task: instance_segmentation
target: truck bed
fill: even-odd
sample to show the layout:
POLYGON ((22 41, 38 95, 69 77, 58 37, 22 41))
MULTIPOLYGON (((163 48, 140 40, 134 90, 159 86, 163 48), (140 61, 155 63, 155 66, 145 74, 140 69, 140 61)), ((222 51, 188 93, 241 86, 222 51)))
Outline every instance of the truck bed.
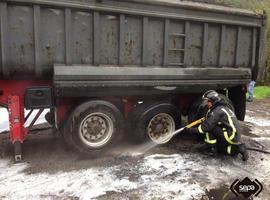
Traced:
MULTIPOLYGON (((122 0, 118 1, 112 0, 89 0, 85 1, 79 0, 5 0, 0 3, 0 18, 1 36, 0 79, 20 79, 24 78, 58 80, 57 75, 53 73, 55 64, 60 64, 67 67, 67 71, 78 65, 100 67, 100 74, 108 67, 115 67, 116 72, 121 68, 128 68, 120 73, 125 73, 136 69, 149 71, 143 68, 158 69, 153 71, 156 77, 162 77, 162 74, 156 74, 172 68, 172 73, 183 74, 175 79, 179 81, 187 80, 200 82, 202 75, 204 80, 229 80, 226 76, 237 68, 236 72, 249 71, 249 75, 244 77, 239 76, 240 83, 247 82, 252 76, 256 78, 258 69, 264 66, 264 61, 261 56, 264 48, 265 16, 250 11, 200 3, 157 0, 122 0), (223 72, 218 76, 214 77, 205 73, 210 71, 223 72), (184 77, 186 72, 194 75, 184 77), (201 74, 197 75, 198 69, 201 74)), ((93 73, 89 71, 89 76, 93 73)), ((127 73, 125 77, 130 77, 127 73)))
POLYGON ((139 67, 111 67, 101 66, 97 67, 93 66, 54 66, 54 78, 55 92, 57 96, 74 97, 86 96, 91 97, 96 96, 119 95, 147 95, 173 93, 177 93, 182 92, 187 93, 204 91, 204 90, 212 88, 219 89, 217 88, 231 87, 244 84, 251 78, 251 70, 246 68, 188 68, 179 70, 179 68, 167 68, 155 67, 149 68, 139 67))

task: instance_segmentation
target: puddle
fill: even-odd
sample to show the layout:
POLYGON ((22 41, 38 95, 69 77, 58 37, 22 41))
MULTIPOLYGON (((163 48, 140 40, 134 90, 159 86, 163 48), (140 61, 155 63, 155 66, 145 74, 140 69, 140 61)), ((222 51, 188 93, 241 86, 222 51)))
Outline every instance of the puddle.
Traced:
MULTIPOLYGON (((269 138, 270 136, 270 126, 268 126, 270 122, 270 120, 268 121, 265 120, 261 122, 260 126, 253 121, 253 122, 247 120, 247 121, 239 123, 241 124, 241 131, 242 135, 254 138, 262 138, 260 137, 269 138)), ((259 121, 260 121, 260 119, 256 120, 259 121)), ((247 118, 249 118, 248 116, 247 118)))
POLYGON ((242 135, 243 135, 251 137, 255 137, 253 138, 257 137, 261 137, 259 135, 255 134, 254 133, 254 127, 251 123, 247 122, 246 122, 242 124, 241 125, 241 131, 242 135))
POLYGON ((247 122, 257 125, 255 126, 264 127, 269 127, 270 125, 270 120, 268 119, 264 119, 256 117, 246 115, 245 120, 245 122, 247 122))
POLYGON ((251 132, 244 132, 242 133, 243 135, 255 138, 258 138, 262 136, 260 136, 255 134, 250 131, 251 132))

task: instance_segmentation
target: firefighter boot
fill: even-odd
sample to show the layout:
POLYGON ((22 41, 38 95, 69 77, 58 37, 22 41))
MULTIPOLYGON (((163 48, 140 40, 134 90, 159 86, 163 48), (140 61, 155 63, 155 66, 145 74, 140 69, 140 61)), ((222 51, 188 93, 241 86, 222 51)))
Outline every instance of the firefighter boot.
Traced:
POLYGON ((238 153, 241 154, 242 158, 243 161, 247 161, 249 157, 247 149, 245 145, 246 144, 240 144, 238 147, 238 153))

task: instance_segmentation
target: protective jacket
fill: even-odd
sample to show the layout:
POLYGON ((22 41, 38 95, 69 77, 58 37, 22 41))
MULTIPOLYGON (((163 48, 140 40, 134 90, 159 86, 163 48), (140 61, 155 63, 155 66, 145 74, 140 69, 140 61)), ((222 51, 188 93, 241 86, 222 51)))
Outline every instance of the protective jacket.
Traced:
POLYGON ((218 150, 228 154, 235 154, 236 152, 234 147, 238 144, 240 137, 240 126, 238 121, 233 111, 226 104, 222 102, 218 102, 209 110, 206 116, 206 118, 204 122, 196 128, 196 132, 200 134, 204 134, 205 136, 205 142, 208 144, 212 145, 216 145, 217 143, 218 150))
MULTIPOLYGON (((218 105, 216 106, 215 106, 210 110, 206 116, 206 119, 198 128, 199 133, 203 134, 203 133, 207 134, 207 133, 215 131, 220 133, 222 131, 224 137, 229 144, 233 144, 239 140, 240 126, 238 121, 233 111, 226 106, 222 105, 218 105)), ((218 139, 219 138, 218 133, 214 133, 215 136, 216 134, 218 139)))

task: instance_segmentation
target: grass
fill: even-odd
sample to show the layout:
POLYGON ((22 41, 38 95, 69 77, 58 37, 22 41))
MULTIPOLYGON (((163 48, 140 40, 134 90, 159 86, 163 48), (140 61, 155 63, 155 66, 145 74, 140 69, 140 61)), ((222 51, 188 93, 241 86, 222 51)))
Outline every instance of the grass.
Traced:
POLYGON ((270 87, 266 86, 257 86, 259 87, 255 87, 254 90, 254 98, 257 99, 261 99, 270 98, 270 87))

